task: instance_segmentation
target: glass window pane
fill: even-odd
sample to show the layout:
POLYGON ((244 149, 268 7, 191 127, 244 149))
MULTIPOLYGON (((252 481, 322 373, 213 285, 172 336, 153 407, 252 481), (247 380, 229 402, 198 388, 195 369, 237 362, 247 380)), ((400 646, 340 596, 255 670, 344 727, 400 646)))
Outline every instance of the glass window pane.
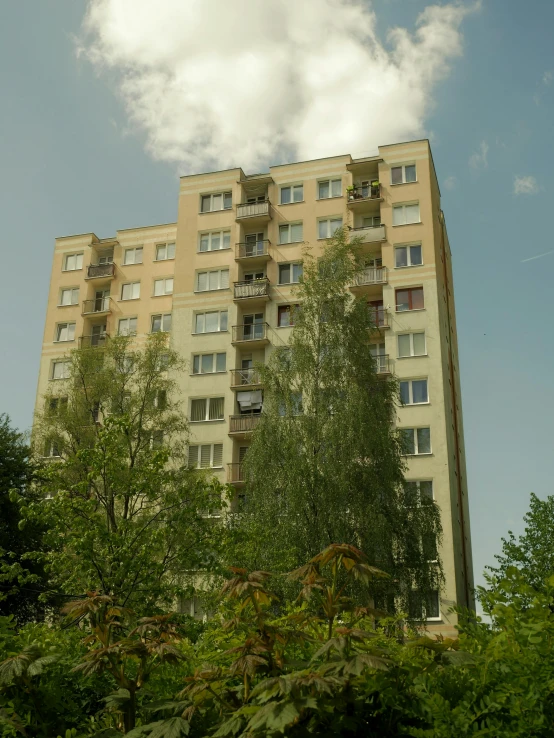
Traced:
POLYGON ((410 404, 409 387, 409 381, 402 381, 398 384, 400 384, 400 399, 403 404, 410 404))
POLYGON ((219 271, 212 271, 214 272, 209 272, 209 283, 208 289, 211 290, 215 290, 219 288, 219 271))
POLYGON ((417 265, 422 265, 422 249, 421 245, 410 246, 410 263, 412 266, 417 265))
POLYGON ((416 223, 420 222, 420 215, 419 204, 418 203, 414 204, 405 206, 406 216, 406 223, 416 223))
POLYGON ((213 444, 213 459, 212 466, 215 468, 219 468, 223 466, 223 444, 213 444))
POLYGON ((342 227, 342 218, 337 218, 339 219, 333 219, 330 221, 331 227, 331 237, 336 231, 336 230, 342 227))
POLYGON ((400 225, 405 223, 405 214, 403 206, 394 206, 393 209, 393 225, 400 225))
POLYGON ((173 291, 173 286, 174 282, 173 278, 169 278, 165 280, 165 293, 170 295, 173 291))
POLYGON ((205 444, 200 447, 201 450, 200 455, 200 468, 206 468, 210 467, 211 459, 211 452, 212 448, 210 444, 205 444))
POLYGON ((394 184, 398 184, 402 183, 402 167, 394 167, 392 168, 391 169, 391 183, 394 184))
POLYGON ((152 316, 152 332, 157 332, 161 330, 162 322, 162 316, 160 315, 156 315, 152 316))
POLYGON ((303 223, 296 223, 291 225, 290 229, 291 239, 292 242, 298 242, 303 240, 303 223))
POLYGON ((396 311, 405 311, 409 310, 409 290, 396 290, 396 311))
POLYGON ((425 333, 413 333, 413 353, 415 356, 422 355, 426 354, 425 337, 425 333))
POLYGON ((211 398, 209 405, 209 420, 218 420, 223 419, 224 415, 224 398, 211 398))
POLYGON ((337 197, 341 195, 341 185, 342 183, 340 179, 336 180, 333 180, 331 184, 332 184, 332 195, 333 197, 337 197))
POLYGON ((164 331, 168 332, 171 330, 172 318, 172 314, 167 314, 163 316, 163 321, 162 325, 164 331))
MULTIPOLYGON (((415 404, 428 402, 427 380, 412 380, 412 389, 413 403, 415 404)), ((401 385, 403 384, 401 381, 401 385)))
POLYGON ((134 253, 132 249, 126 249, 124 255, 124 263, 125 265, 132 264, 134 261, 134 253))
POLYGON ((230 209, 232 206, 232 193, 228 192, 229 193, 224 193, 224 209, 230 209))
POLYGON ((195 333, 201 333, 205 332, 205 314, 203 313, 198 313, 196 316, 195 329, 195 333))
POLYGON ((279 228, 279 242, 282 244, 288 243, 290 242, 289 237, 289 226, 287 225, 280 225, 279 228))
POLYGON ((167 246, 167 259, 173 259, 175 256, 175 243, 168 243, 167 246))
POLYGON ((420 495, 422 502, 428 501, 432 501, 433 499, 432 481, 420 481, 419 484, 420 491, 420 495))
POLYGON ((281 190, 281 204, 287 204, 291 202, 291 187, 282 187, 281 190))
POLYGON ((198 456, 199 446, 189 446, 188 457, 188 463, 190 467, 195 468, 198 466, 198 456))
POLYGON ((220 329, 221 331, 225 331, 227 330, 228 320, 228 312, 223 310, 220 314, 220 329))
POLYGON ((323 198, 328 198, 329 196, 329 181, 322 181, 324 182, 319 182, 318 191, 318 196, 320 199, 323 198))
POLYGON ((132 295, 134 299, 138 299, 140 296, 140 283, 137 282, 132 284, 132 295))
POLYGON ((154 296, 158 296, 163 294, 163 280, 155 280, 154 285, 154 296))
POLYGON ((419 454, 431 452, 430 428, 417 428, 417 438, 418 452, 419 454))
POLYGON ((200 240, 200 252, 207 252, 209 249, 209 234, 202 234, 200 240))
POLYGON ((405 267, 408 265, 407 258, 407 247, 399 247, 395 249, 395 267, 405 267))
POLYGON ((404 482, 405 501, 407 505, 412 506, 417 505, 418 501, 418 489, 417 482, 409 481, 404 482))
POLYGON ((216 371, 218 372, 222 372, 226 371, 226 353, 219 353, 217 354, 216 355, 216 371))
POLYGON ((201 373, 213 373, 213 354, 206 354, 201 356, 201 373))
POLYGON ((165 256, 166 250, 164 245, 158 245, 156 248, 156 260, 164 260, 165 256))
POLYGON ((292 265, 293 271, 293 282, 299 282, 300 277, 302 276, 303 270, 303 265, 301 264, 294 264, 292 265))
POLYGON ((211 234, 211 250, 219 250, 221 246, 221 234, 220 232, 216 232, 211 234))
POLYGON ((410 356, 410 335, 408 334, 398 335, 398 353, 399 357, 403 357, 410 356))
POLYGON ((201 421, 205 420, 206 416, 206 399, 193 399, 191 402, 191 421, 201 421))
POLYGON ((207 290, 208 286, 208 272, 200 272, 197 276, 197 291, 203 291, 207 290))
POLYGON ((286 284, 290 283, 290 278, 291 264, 285 264, 283 265, 279 265, 279 284, 286 284))
POLYGON ((210 195, 206 195, 201 197, 201 212, 209 212, 211 207, 211 197, 210 195))
POLYGON ((195 355, 194 357, 193 355, 193 374, 197 374, 200 373, 200 357, 199 355, 195 355))
POLYGON ((230 270, 226 269, 225 270, 221 270, 220 275, 220 287, 221 289, 225 289, 229 287, 229 271, 230 270))
POLYGON ((424 295, 423 288, 417 288, 411 290, 411 309, 415 310, 424 308, 424 295))
POLYGON ((82 267, 83 258, 83 254, 77 254, 75 258, 75 269, 81 269, 82 267))
POLYGON ((413 455, 415 453, 414 434, 414 429, 411 428, 407 429, 400 429, 402 448, 404 454, 409 454, 413 455))
POLYGON ((205 332, 214 332, 218 331, 218 322, 219 314, 216 312, 209 312, 205 314, 205 332))
POLYGON ((230 248, 230 233, 231 232, 227 231, 223 233, 222 244, 221 249, 226 249, 230 248))
POLYGON ((223 203, 222 194, 214 194, 216 195, 212 195, 212 211, 218 211, 223 209, 223 203))
POLYGON ((290 306, 286 305, 287 306, 279 306, 278 311, 278 323, 279 327, 288 327, 290 324, 290 306))
POLYGON ((303 185, 298 185, 293 188, 293 196, 294 202, 299 202, 303 200, 303 185))
POLYGON ((135 264, 142 263, 143 259, 143 247, 139 247, 135 249, 135 264))
POLYGON ((425 607, 426 613, 425 611, 426 618, 440 618, 440 610, 439 593, 435 591, 426 596, 425 607))
POLYGON ((407 165, 405 168, 405 182, 415 182, 416 180, 416 166, 414 165, 407 165))
POLYGON ((328 234, 328 222, 327 220, 323 220, 318 222, 318 238, 323 239, 323 238, 327 238, 328 234))

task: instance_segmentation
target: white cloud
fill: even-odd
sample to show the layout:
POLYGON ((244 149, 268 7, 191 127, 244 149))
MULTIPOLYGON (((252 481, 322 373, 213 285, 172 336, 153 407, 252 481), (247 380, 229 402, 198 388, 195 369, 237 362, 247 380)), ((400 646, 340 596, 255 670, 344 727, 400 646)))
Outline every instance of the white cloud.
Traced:
POLYGON ((532 176, 516 176, 514 177, 513 190, 514 195, 531 195, 539 193, 539 187, 536 178, 532 176))
POLYGON ((480 4, 455 3, 428 6, 420 15, 414 32, 398 27, 389 32, 386 46, 376 33, 376 16, 365 0, 236 0, 231 2, 213 0, 89 0, 79 50, 100 70, 113 70, 132 128, 145 133, 147 149, 156 159, 176 163, 186 171, 242 165, 250 171, 285 158, 300 159, 346 153, 361 155, 374 152, 378 145, 425 135, 425 120, 433 106, 433 96, 437 83, 448 75, 450 61, 462 54, 461 21, 480 4))
POLYGON ((454 176, 450 176, 445 179, 443 185, 446 190, 450 190, 450 191, 455 189, 457 185, 457 178, 454 176))
POLYGON ((542 80, 544 85, 549 86, 554 80, 554 71, 552 70, 548 70, 544 72, 542 80))
POLYGON ((478 151, 472 154, 469 160, 469 165, 473 170, 486 169, 488 166, 488 156, 489 146, 486 141, 482 141, 479 147, 478 151))

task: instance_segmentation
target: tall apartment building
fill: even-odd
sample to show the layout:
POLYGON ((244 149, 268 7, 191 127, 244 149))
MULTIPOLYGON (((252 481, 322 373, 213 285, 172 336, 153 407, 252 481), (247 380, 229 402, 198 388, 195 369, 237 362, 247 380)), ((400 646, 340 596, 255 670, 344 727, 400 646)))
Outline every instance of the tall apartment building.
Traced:
POLYGON ((239 487, 243 484, 240 464, 262 409, 263 393, 253 363, 266 361, 274 346, 286 343, 290 333, 293 289, 302 272, 302 247, 308 242, 314 254, 340 225, 362 239, 367 265, 350 289, 368 299, 380 330, 373 347, 379 372, 398 376, 403 403, 398 409, 397 427, 404 429, 410 445, 407 478, 424 495, 432 495, 441 508, 444 537, 441 553, 446 577, 445 589, 425 614, 437 630, 450 628, 455 618, 447 613, 452 604, 473 606, 472 565, 451 258, 434 165, 428 140, 379 147, 379 155, 355 160, 348 155, 271 167, 268 174, 245 175, 241 168, 181 177, 177 223, 118 231, 114 238, 100 240, 92 233, 56 239, 39 380, 37 403, 49 384, 64 376, 63 354, 78 344, 101 347, 110 335, 133 332, 139 344, 150 331, 170 331, 172 345, 187 360, 190 371, 179 378, 193 434, 190 458, 201 467, 212 467, 216 476, 239 487))

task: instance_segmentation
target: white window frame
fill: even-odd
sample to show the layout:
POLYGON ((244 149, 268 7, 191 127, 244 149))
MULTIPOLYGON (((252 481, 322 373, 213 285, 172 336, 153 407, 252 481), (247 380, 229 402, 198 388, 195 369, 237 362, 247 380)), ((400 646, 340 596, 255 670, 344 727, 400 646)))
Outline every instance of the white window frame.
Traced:
POLYGON ((342 216, 335 216, 331 217, 323 218, 318 219, 317 224, 317 240, 325 240, 333 237, 334 234, 338 229, 343 227, 344 223, 342 216), (324 223, 326 224, 326 231, 327 235, 323 236, 320 235, 320 225, 324 223), (338 226, 332 231, 331 224, 336 221, 340 221, 340 226, 338 226))
POLYGON ((333 178, 322 179, 317 181, 317 198, 318 200, 338 198, 343 196, 342 191, 342 177, 335 177, 333 178), (320 185, 327 183, 329 188, 329 195, 325 197, 320 195, 320 185), (339 194, 333 194, 334 185, 339 181, 339 194))
POLYGON ((143 246, 135 246, 137 247, 125 248, 123 256, 123 265, 126 266, 130 265, 143 264, 143 246), (132 255, 132 260, 127 260, 131 253, 132 255))
POLYGON ((208 352, 196 353, 192 355, 192 359, 191 363, 192 373, 191 371, 192 376, 208 375, 215 374, 222 374, 227 373, 227 367, 223 370, 217 370, 217 355, 225 355, 225 366, 226 364, 226 352, 220 351, 216 352, 208 352), (201 371, 202 365, 202 356, 212 356, 213 361, 212 366, 214 367, 213 371, 209 372, 205 372, 201 371), (196 372, 194 370, 194 363, 196 358, 200 359, 199 360, 199 365, 200 371, 196 372))
POLYGON ((54 360, 51 365, 50 380, 64 380, 70 378, 70 362, 66 360, 54 360), (65 369, 62 373, 62 376, 56 377, 55 374, 57 365, 64 365, 65 369))
POLYGON ((65 254, 63 262, 63 267, 62 271, 77 271, 82 270, 83 266, 83 252, 76 252, 71 254, 65 254), (70 259, 75 259, 76 266, 70 268, 68 265, 70 259))
POLYGON ((421 242, 416 243, 406 244, 401 244, 394 247, 395 269, 402 269, 411 267, 415 268, 416 267, 423 266, 423 251, 421 242), (421 252, 421 263, 412 263, 411 254, 411 249, 419 247, 421 252), (398 265, 396 255, 402 249, 406 249, 406 265, 398 265))
POLYGON ((232 209, 232 191, 227 190, 223 190, 217 192, 200 194, 200 213, 219 212, 232 209), (222 207, 215 209, 213 206, 214 198, 221 197, 222 207), (204 210, 203 207, 204 198, 210 197, 210 207, 208 210, 204 210), (230 204, 225 208, 225 198, 226 194, 230 196, 230 204))
POLYGON ((62 322, 56 324, 55 333, 55 343, 64 343, 73 342, 75 339, 76 322, 62 322), (67 332, 68 338, 59 338, 65 328, 67 332))
POLYGON ((223 229, 221 230, 208 231, 199 233, 197 253, 207 253, 231 249, 231 233, 230 229, 223 229), (219 245, 217 248, 213 248, 213 240, 215 236, 219 236, 219 245), (201 248, 203 240, 207 238, 208 244, 208 249, 203 249, 201 248))
POLYGON ((279 245, 285 245, 303 242, 303 221, 295 221, 288 223, 281 223, 278 230, 279 236, 279 245), (300 239, 292 240, 292 228, 300 225, 301 235, 300 239), (282 240, 282 235, 285 231, 286 228, 287 240, 282 240))
POLYGON ((408 184, 417 183, 417 166, 415 162, 406 164, 391 166, 390 178, 390 182, 391 186, 397 186, 403 184, 408 184), (406 178, 406 167, 415 167, 415 179, 407 181, 406 178), (392 180, 393 176, 392 171, 395 169, 400 169, 402 174, 402 181, 394 183, 392 180))
MULTIPOLYGON (((437 593, 438 605, 439 616, 427 617, 426 612, 423 618, 426 622, 438 622, 442 621, 441 610, 441 603, 440 590, 432 590, 437 593)), ((426 608, 422 607, 422 616, 424 613, 426 608)))
POLYGON ((414 453, 408 453, 403 455, 412 457, 413 456, 428 456, 432 455, 433 451, 430 428, 430 426, 417 426, 413 427, 405 427, 399 428, 403 433, 407 431, 412 431, 413 435, 414 445, 414 453), (423 452, 419 453, 418 435, 417 430, 429 430, 429 443, 430 451, 423 452))
POLYGON ((71 306, 79 304, 79 297, 80 287, 71 287, 67 288, 60 288, 58 307, 64 307, 71 306), (71 301, 64 303, 63 300, 64 293, 70 293, 71 301))
POLYGON ((193 444, 189 444, 188 450, 189 462, 189 468, 196 469, 223 469, 223 443, 219 443, 199 444, 195 443, 193 444), (210 447, 210 458, 209 465, 207 466, 202 465, 202 447, 210 447), (216 446, 220 447, 221 464, 217 465, 214 465, 214 452, 216 446), (197 459, 196 464, 192 465, 190 461, 190 448, 197 448, 197 459))
POLYGON ((195 292, 210 292, 229 289, 229 267, 224 267, 226 268, 203 270, 198 270, 195 275, 195 292), (210 288, 210 274, 218 274, 218 287, 214 288, 210 288), (202 290, 199 287, 200 275, 204 274, 207 274, 206 280, 207 288, 202 290), (222 274, 224 273, 228 274, 226 279, 222 280, 222 274), (223 281, 224 286, 221 286, 223 281))
POLYGON ((403 483, 415 484, 417 488, 417 505, 419 506, 422 504, 421 483, 430 483, 431 487, 431 495, 430 500, 434 502, 435 501, 434 488, 434 483, 432 479, 421 478, 415 480, 409 479, 405 479, 403 483))
POLYGON ((221 310, 210 310, 198 311, 193 314, 193 328, 192 335, 206 335, 228 331, 228 309, 223 309, 221 310), (218 313, 218 323, 219 327, 217 331, 196 331, 197 323, 197 318, 200 314, 204 316, 204 328, 206 319, 205 316, 214 313, 218 313), (226 328, 221 329, 221 316, 224 312, 226 315, 226 328))
POLYGON ((278 264, 278 276, 279 280, 278 285, 287 285, 298 284, 299 280, 303 273, 303 269, 297 281, 292 281, 293 275, 293 265, 299 265, 303 268, 303 262, 299 261, 295 261, 293 262, 286 262, 278 264), (287 282, 281 282, 281 267, 285 266, 291 266, 290 271, 291 281, 287 282))
POLYGON ((156 244, 155 249, 156 249, 154 262, 155 261, 175 260, 175 242, 167 242, 165 243, 160 243, 156 244), (160 252, 160 249, 164 249, 164 256, 159 256, 160 252), (168 254, 170 247, 172 247, 172 254, 170 257, 168 254))
POLYGON ((421 223, 421 210, 419 201, 413 201, 411 202, 400 203, 393 205, 392 211, 393 209, 392 215, 393 221, 392 223, 393 227, 397 227, 407 225, 411 225, 421 223), (407 221, 406 216, 406 207, 412 207, 417 205, 418 209, 418 220, 413 220, 407 221), (402 210, 403 214, 403 222, 395 222, 395 212, 399 211, 402 210))
POLYGON ((422 356, 428 356, 427 352, 426 337, 425 331, 412 331, 414 332, 401 333, 397 334, 397 358, 416 358, 422 356), (398 339, 402 336, 406 335, 410 336, 410 355, 400 355, 399 344, 398 339), (413 336, 416 335, 423 334, 424 337, 425 351, 423 354, 414 354, 414 341, 413 336))
POLYGON ((189 423, 222 422, 225 417, 225 400, 224 396, 219 396, 217 397, 199 397, 190 399, 190 404, 189 423), (205 417, 201 420, 192 420, 192 402, 196 400, 206 400, 205 411, 205 417), (223 412, 221 418, 210 418, 210 404, 216 400, 223 400, 223 412))
POLYGON ((131 335, 135 335, 137 331, 136 329, 138 320, 136 316, 129 316, 131 317, 120 318, 118 322, 118 335, 124 335, 128 336, 131 335), (135 323, 135 330, 127 330, 123 333, 121 329, 122 323, 126 323, 129 325, 134 319, 135 323))
POLYGON ((160 278, 154 279, 153 286, 153 295, 154 297, 170 295, 173 294, 174 281, 174 277, 168 277, 164 278, 160 278), (162 284, 163 292, 156 292, 156 285, 161 283, 162 284), (168 289, 168 283, 170 283, 170 289, 168 289))
POLYGON ((171 330, 172 317, 172 313, 170 312, 168 313, 157 313, 151 315, 150 326, 150 333, 169 333, 171 330), (153 326, 155 318, 161 318, 161 325, 160 330, 156 331, 153 330, 153 326), (169 328, 164 328, 164 323, 165 325, 167 319, 169 319, 169 328))
POLYGON ((422 377, 418 378, 414 378, 408 379, 399 378, 399 385, 406 383, 408 384, 408 398, 410 400, 402 405, 406 407, 411 406, 416 406, 425 405, 430 403, 429 396, 429 384, 428 377, 422 377), (413 403, 413 382, 426 382, 426 389, 427 399, 423 402, 413 403))
POLYGON ((303 187, 303 183, 297 183, 293 184, 284 184, 279 187, 280 205, 294 204, 304 201, 303 187), (290 188, 290 193, 291 199, 287 202, 283 202, 282 191, 290 188), (296 199, 296 195, 300 189, 301 194, 300 199, 296 199))
POLYGON ((130 282, 122 284, 121 289, 121 301, 126 301, 140 299, 140 281, 136 281, 134 282, 130 282), (136 296, 126 297, 123 296, 124 294, 125 287, 131 287, 131 296, 135 292, 135 288, 138 284, 138 293, 136 296))

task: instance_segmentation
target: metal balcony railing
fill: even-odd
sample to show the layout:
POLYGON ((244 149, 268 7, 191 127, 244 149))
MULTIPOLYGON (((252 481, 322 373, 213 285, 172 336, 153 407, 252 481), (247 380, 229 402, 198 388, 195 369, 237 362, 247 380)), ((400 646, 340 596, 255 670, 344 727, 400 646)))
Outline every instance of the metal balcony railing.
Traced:
POLYGON ((270 215, 270 201, 268 200, 258 202, 237 204, 236 209, 236 218, 238 219, 255 217, 257 218, 267 216, 269 219, 270 215))
POLYGON ((248 433, 253 431, 256 427, 260 418, 260 414, 249 413, 238 415, 230 416, 229 421, 229 433, 248 433))
POLYGON ((253 386, 261 384, 258 370, 251 368, 247 369, 241 369, 231 370, 231 387, 237 387, 253 386))
POLYGON ((386 267, 367 267, 356 274, 353 281, 352 286, 363 286, 377 284, 383 284, 387 282, 387 271, 386 267))
POLYGON ((269 255, 269 247, 272 243, 267 239, 262 239, 264 240, 236 243, 235 259, 244 259, 267 256, 269 255))
POLYGON ((384 354, 380 354, 373 357, 376 363, 376 374, 390 374, 391 372, 389 356, 384 354))
POLYGON ((381 199, 381 188, 380 184, 373 185, 372 183, 367 185, 359 185, 352 187, 354 188, 348 191, 348 201, 350 202, 362 199, 381 199))
POLYGON ((387 310, 383 307, 378 308, 370 307, 369 311, 372 323, 375 328, 389 328, 389 315, 387 310))
POLYGON ((227 471, 227 482, 233 484, 240 484, 245 482, 244 467, 243 463, 229 463, 227 471))
POLYGON ((256 280, 237 282, 234 283, 234 299, 239 300, 251 298, 263 298, 269 296, 269 280, 265 278, 256 280))
POLYGON ((265 323, 245 324, 232 326, 232 338, 233 342, 267 340, 267 333, 269 325, 265 323))
POLYGON ((84 335, 79 338, 79 348, 100 348, 105 347, 107 339, 108 339, 110 334, 104 333, 97 335, 84 335))
POLYGON ((110 277, 114 276, 115 266, 113 262, 102 264, 98 264, 94 265, 92 264, 87 267, 87 278, 90 279, 102 277, 110 277))
POLYGON ((83 301, 82 315, 98 313, 105 313, 111 311, 111 298, 108 296, 106 297, 97 298, 83 301))

